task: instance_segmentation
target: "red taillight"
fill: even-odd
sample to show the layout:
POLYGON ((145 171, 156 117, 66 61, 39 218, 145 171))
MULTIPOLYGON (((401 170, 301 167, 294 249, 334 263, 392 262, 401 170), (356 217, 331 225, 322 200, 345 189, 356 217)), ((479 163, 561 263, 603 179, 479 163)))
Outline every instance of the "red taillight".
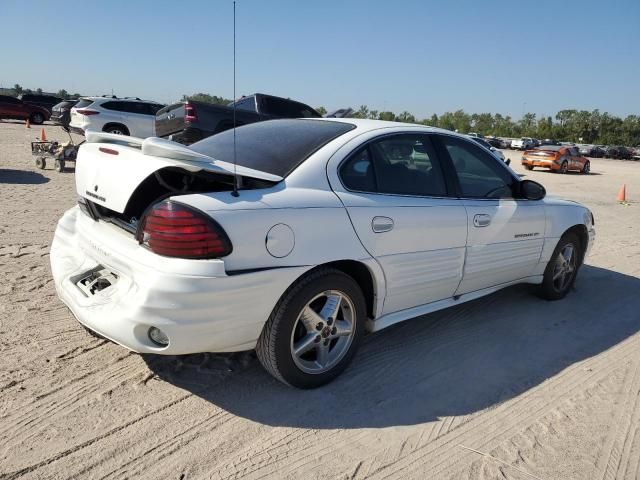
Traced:
POLYGON ((84 109, 80 109, 76 110, 76 113, 89 116, 99 114, 100 112, 94 110, 84 109))
POLYGON ((214 221, 199 211, 178 203, 166 200, 153 206, 144 217, 141 231, 142 233, 141 243, 157 254, 172 257, 205 259, 222 257, 230 254, 232 250, 231 242, 222 228, 214 221))
POLYGON ((185 106, 185 118, 184 116, 185 121, 197 121, 198 119, 197 112, 195 106, 189 103, 186 103, 185 106))

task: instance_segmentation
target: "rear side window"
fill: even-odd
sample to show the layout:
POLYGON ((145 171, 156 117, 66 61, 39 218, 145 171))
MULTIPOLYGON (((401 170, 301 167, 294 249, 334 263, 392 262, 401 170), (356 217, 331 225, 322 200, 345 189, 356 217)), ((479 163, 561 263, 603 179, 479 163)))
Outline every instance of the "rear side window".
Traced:
POLYGON ((438 135, 439 138, 449 155, 455 168, 459 184, 464 197, 479 198, 508 198, 513 196, 513 189, 514 179, 504 167, 500 164, 500 160, 471 142, 451 136, 438 135))
POLYGON ((429 139, 428 135, 403 134, 387 137, 370 143, 364 149, 357 152, 340 168, 340 176, 346 188, 358 191, 389 194, 419 196, 447 196, 446 185, 442 169, 429 139))
POLYGON ((87 99, 80 99, 76 105, 75 104, 75 108, 85 108, 93 104, 93 100, 87 99))
MULTIPOLYGON (((355 128, 351 123, 310 120, 283 119, 254 123, 236 128, 236 158, 239 165, 280 176, 285 177, 317 150, 332 140, 355 128)), ((227 130, 195 143, 188 147, 195 151, 232 164, 234 157, 234 130, 227 130)))

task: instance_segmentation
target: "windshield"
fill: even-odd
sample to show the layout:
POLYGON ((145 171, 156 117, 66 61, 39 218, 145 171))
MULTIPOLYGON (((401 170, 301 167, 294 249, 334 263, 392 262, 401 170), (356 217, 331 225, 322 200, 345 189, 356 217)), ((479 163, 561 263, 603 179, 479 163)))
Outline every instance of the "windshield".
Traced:
MULTIPOLYGON (((314 152, 332 140, 356 127, 352 124, 341 122, 299 119, 284 119, 254 123, 236 128, 236 160, 239 165, 279 176, 285 177, 314 152)), ((234 131, 231 129, 212 136, 193 144, 188 148, 218 160, 234 163, 234 131)))

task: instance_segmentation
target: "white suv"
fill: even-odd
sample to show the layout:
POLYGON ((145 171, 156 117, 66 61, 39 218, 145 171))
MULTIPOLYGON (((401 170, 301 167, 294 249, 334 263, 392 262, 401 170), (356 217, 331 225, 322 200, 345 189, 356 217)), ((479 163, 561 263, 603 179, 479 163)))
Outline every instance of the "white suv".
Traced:
POLYGON ((71 119, 69 127, 73 132, 83 134, 87 129, 142 138, 153 136, 155 131, 155 113, 165 105, 156 102, 143 100, 136 98, 118 98, 114 96, 103 96, 101 97, 83 97, 71 110, 71 119))

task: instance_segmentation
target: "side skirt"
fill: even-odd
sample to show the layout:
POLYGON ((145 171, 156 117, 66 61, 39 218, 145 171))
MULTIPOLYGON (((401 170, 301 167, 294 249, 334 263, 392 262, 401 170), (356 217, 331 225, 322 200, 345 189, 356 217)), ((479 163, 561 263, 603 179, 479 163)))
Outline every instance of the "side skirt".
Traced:
POLYGON ((384 315, 377 319, 373 320, 369 319, 367 323, 367 330, 371 332, 375 332, 400 322, 460 304, 485 296, 512 285, 524 283, 531 284, 541 284, 543 280, 543 274, 523 278, 491 287, 471 292, 455 297, 445 299, 419 306, 384 315))

